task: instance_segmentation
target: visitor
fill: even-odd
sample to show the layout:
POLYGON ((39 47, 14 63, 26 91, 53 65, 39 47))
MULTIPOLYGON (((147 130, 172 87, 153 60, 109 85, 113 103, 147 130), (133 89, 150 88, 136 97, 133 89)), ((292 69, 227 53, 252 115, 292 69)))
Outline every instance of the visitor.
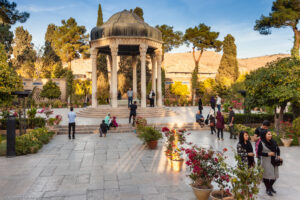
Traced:
POLYGON ((218 110, 216 118, 217 120, 216 127, 218 132, 217 133, 218 140, 220 140, 220 132, 221 134, 221 140, 225 140, 223 138, 223 131, 225 123, 224 118, 221 112, 219 111, 218 110))
POLYGON ((108 130, 109 130, 111 125, 112 125, 111 122, 112 121, 110 115, 110 113, 108 113, 104 120, 108 130))
POLYGON ((70 111, 68 114, 69 123, 68 126, 68 131, 69 139, 71 139, 71 128, 72 130, 72 138, 75 139, 75 124, 76 114, 73 110, 73 106, 72 108, 71 106, 70 111))
POLYGON ((104 119, 103 121, 102 119, 102 124, 100 124, 99 133, 100 131, 100 136, 101 138, 103 133, 105 138, 106 137, 107 131, 107 126, 104 119))
POLYGON ((272 138, 272 134, 269 130, 265 135, 262 135, 261 140, 258 147, 258 155, 261 156, 261 165, 264 170, 263 177, 263 181, 265 185, 267 194, 270 196, 274 196, 273 195, 272 193, 276 193, 276 192, 273 187, 273 185, 278 177, 279 177, 278 167, 280 162, 282 163, 282 159, 280 157, 280 150, 277 144, 272 138))
POLYGON ((150 107, 154 107, 154 102, 155 94, 153 90, 151 90, 149 96, 150 103, 150 107))
POLYGON ((200 128, 204 127, 204 117, 201 112, 202 111, 198 111, 196 115, 196 122, 200 124, 199 125, 202 127, 200 128))
POLYGON ((202 100, 199 96, 198 103, 198 109, 200 112, 201 115, 202 113, 203 107, 202 100))
POLYGON ((254 140, 256 143, 255 147, 256 153, 257 158, 260 160, 260 157, 258 155, 258 146, 260 142, 262 137, 267 133, 269 128, 270 128, 270 122, 268 120, 264 120, 261 126, 255 129, 254 136, 254 140))
POLYGON ((131 117, 133 117, 133 124, 132 124, 134 127, 135 119, 136 115, 137 105, 136 106, 137 102, 135 100, 133 105, 132 103, 130 106, 130 111, 129 122, 130 125, 131 121, 131 117))
POLYGON ((132 104, 133 96, 133 92, 130 87, 128 91, 127 90, 128 102, 128 107, 132 104))
POLYGON ((235 138, 233 139, 237 139, 236 136, 236 132, 235 134, 234 128, 235 114, 233 110, 233 107, 229 107, 229 112, 230 110, 229 115, 229 127, 230 135, 230 139, 235 138))
POLYGON ((241 131, 239 137, 239 141, 237 145, 237 152, 245 166, 248 166, 248 168, 252 167, 255 165, 254 156, 252 145, 250 141, 249 140, 249 135, 247 131, 241 131))
POLYGON ((215 116, 214 112, 215 114, 214 110, 211 109, 209 115, 209 121, 210 125, 209 123, 210 127, 212 136, 214 134, 212 133, 216 133, 215 124, 215 116))
POLYGON ((218 94, 217 96, 217 103, 216 101, 218 111, 222 112, 221 111, 221 102, 222 100, 220 96, 218 94))
POLYGON ((212 109, 215 111, 216 101, 213 95, 210 100, 210 104, 212 109))
POLYGON ((111 123, 112 125, 112 127, 117 128, 118 127, 118 123, 116 121, 116 117, 114 115, 111 123))
POLYGON ((119 89, 118 92, 117 99, 120 100, 122 99, 122 95, 119 89))

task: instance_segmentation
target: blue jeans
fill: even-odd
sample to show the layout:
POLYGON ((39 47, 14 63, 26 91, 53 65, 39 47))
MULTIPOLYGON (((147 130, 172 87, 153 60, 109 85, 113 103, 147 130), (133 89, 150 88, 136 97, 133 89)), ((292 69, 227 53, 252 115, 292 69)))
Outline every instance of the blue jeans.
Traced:
POLYGON ((218 111, 221 112, 221 104, 217 104, 218 111))
POLYGON ((132 103, 133 97, 128 97, 128 108, 132 103))

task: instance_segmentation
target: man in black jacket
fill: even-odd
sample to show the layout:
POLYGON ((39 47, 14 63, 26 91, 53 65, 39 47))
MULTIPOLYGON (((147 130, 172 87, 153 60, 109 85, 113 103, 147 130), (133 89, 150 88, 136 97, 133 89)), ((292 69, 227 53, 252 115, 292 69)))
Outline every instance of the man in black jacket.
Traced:
POLYGON ((101 138, 103 133, 105 138, 106 137, 107 131, 107 125, 105 124, 105 120, 103 120, 101 125, 100 126, 99 130, 100 134, 100 136, 101 138))

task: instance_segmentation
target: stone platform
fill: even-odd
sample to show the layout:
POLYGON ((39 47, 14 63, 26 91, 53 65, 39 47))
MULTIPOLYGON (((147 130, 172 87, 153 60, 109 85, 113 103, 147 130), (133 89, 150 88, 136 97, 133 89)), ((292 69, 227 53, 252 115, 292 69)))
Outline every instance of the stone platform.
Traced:
MULTIPOLYGON (((117 108, 113 108, 109 106, 100 106, 96 108, 89 107, 81 110, 76 113, 78 117, 91 118, 104 118, 109 112, 111 116, 114 116, 118 118, 128 118, 130 111, 128 107, 126 106, 121 106, 117 108)), ((138 107, 137 112, 137 116, 138 116, 145 118, 162 117, 166 117, 177 116, 176 112, 164 107, 148 107, 144 108, 138 107)))

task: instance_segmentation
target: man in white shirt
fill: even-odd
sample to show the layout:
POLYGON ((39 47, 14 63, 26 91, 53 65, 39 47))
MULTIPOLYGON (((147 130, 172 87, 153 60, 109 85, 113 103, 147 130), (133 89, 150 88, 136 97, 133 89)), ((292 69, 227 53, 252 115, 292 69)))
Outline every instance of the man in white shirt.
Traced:
POLYGON ((217 96, 217 107, 219 112, 221 112, 221 100, 222 100, 220 96, 218 94, 217 96))
POLYGON ((76 114, 73 110, 73 107, 71 107, 70 110, 69 114, 68 112, 69 125, 68 127, 69 139, 71 139, 71 127, 72 129, 72 138, 75 139, 75 124, 76 114))
POLYGON ((133 92, 130 87, 128 91, 127 90, 128 102, 128 109, 132 103, 133 97, 133 92))

